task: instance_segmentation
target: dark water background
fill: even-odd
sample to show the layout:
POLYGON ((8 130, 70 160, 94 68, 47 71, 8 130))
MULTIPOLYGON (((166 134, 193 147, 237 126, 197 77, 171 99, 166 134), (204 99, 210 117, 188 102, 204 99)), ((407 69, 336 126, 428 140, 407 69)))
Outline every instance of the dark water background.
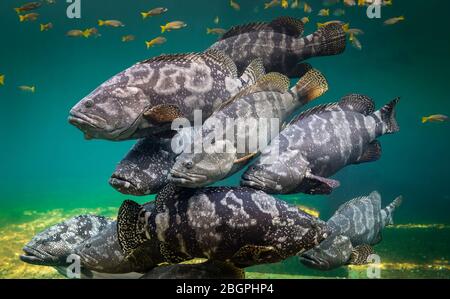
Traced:
MULTIPOLYGON (((82 19, 67 19, 65 1, 58 0, 56 4, 39 8, 39 21, 20 23, 13 7, 19 6, 24 1, 0 1, 0 27, 2 31, 0 51, 0 74, 5 74, 5 85, 0 88, 0 225, 21 221, 24 210, 44 211, 53 209, 92 208, 103 206, 119 206, 128 196, 121 195, 106 183, 116 164, 135 142, 86 141, 80 132, 67 123, 68 110, 78 101, 105 80, 136 62, 163 53, 202 51, 216 40, 216 36, 206 35, 206 27, 228 28, 233 25, 256 21, 269 21, 278 16, 285 15, 300 17, 307 15, 301 9, 263 8, 264 1, 240 0, 241 11, 234 11, 226 0, 156 1, 135 0, 131 1, 82 0, 82 19), (64 35, 69 30, 97 26, 97 19, 120 19, 126 26, 122 28, 100 28, 101 38, 69 38, 64 35), (168 40, 166 44, 147 50, 144 41, 161 35, 159 26, 174 20, 182 20, 188 24, 188 28, 163 34, 168 40), (139 12, 163 5, 169 9, 167 13, 143 21, 139 12), (20 91, 18 85, 37 85, 35 94, 20 91), (54 29, 47 32, 39 32, 39 23, 54 23, 54 29), (136 34, 136 42, 121 43, 121 35, 136 34), (213 19, 220 16, 220 23, 215 25, 213 19)), ((382 20, 369 20, 365 14, 365 7, 348 7, 344 17, 316 17, 323 1, 308 0, 314 10, 306 27, 307 35, 316 29, 316 23, 337 19, 350 23, 350 27, 362 29, 365 33, 360 39, 364 49, 360 52, 349 45, 343 55, 310 59, 310 63, 324 73, 329 82, 330 90, 313 104, 335 101, 347 93, 363 93, 373 97, 378 108, 397 96, 402 96, 397 112, 401 132, 380 138, 383 149, 382 159, 376 162, 348 167, 333 177, 341 181, 341 186, 330 196, 313 196, 298 195, 281 197, 293 203, 299 203, 319 209, 323 218, 327 219, 342 202, 378 189, 386 204, 400 194, 406 199, 396 215, 396 223, 450 223, 449 174, 449 124, 421 124, 421 116, 439 113, 450 114, 450 101, 448 94, 450 73, 448 20, 450 1, 393 1, 393 6, 382 8, 382 20), (404 14, 406 21, 393 26, 383 26, 383 20, 404 14)), ((234 185, 238 183, 239 175, 219 183, 223 185, 234 185)), ((442 248, 440 255, 448 257, 448 248, 442 248)), ((142 202, 149 201, 147 197, 134 199, 142 202)))

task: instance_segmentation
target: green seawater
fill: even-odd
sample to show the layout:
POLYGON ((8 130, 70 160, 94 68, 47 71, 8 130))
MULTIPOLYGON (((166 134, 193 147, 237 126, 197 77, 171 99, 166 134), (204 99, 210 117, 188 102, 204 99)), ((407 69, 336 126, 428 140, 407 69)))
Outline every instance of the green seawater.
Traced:
MULTIPOLYGON (((206 34, 206 27, 228 28, 234 25, 257 21, 269 21, 280 15, 299 17, 307 15, 300 9, 264 8, 263 3, 269 1, 237 0, 241 7, 240 11, 233 10, 227 0, 151 0, 115 1, 109 0, 81 0, 81 19, 69 19, 66 15, 67 1, 58 0, 55 5, 45 5, 36 11, 40 14, 38 21, 20 23, 14 8, 22 5, 24 1, 0 1, 0 27, 2 31, 0 51, 0 75, 5 75, 5 83, 0 89, 0 278, 23 278, 60 277, 50 269, 25 265, 18 260, 20 249, 34 234, 50 225, 74 215, 89 212, 114 216, 122 201, 130 197, 118 193, 108 185, 108 179, 115 166, 135 142, 112 142, 97 140, 85 141, 80 131, 67 123, 68 112, 74 104, 107 79, 138 61, 164 53, 203 51, 216 40, 216 36, 206 34), (99 27, 101 38, 67 38, 66 31, 97 26, 97 19, 119 19, 127 26, 120 28, 99 27), (160 26, 175 19, 188 23, 187 28, 166 33, 167 43, 147 50, 144 42, 160 35, 160 26), (166 14, 142 20, 139 12, 163 5, 169 9, 166 14), (47 32, 39 32, 39 23, 53 22, 54 28, 47 32), (26 93, 17 88, 21 85, 36 85, 36 93, 26 93), (122 44, 121 36, 134 34, 137 40, 122 44), (212 23, 216 16, 220 16, 220 24, 212 23)), ((385 205, 399 195, 404 195, 404 203, 395 215, 396 224, 441 224, 441 226, 402 226, 386 229, 383 241, 375 247, 385 266, 381 271, 381 277, 417 277, 450 278, 449 157, 450 144, 448 123, 421 124, 421 116, 433 114, 450 114, 450 103, 448 95, 450 72, 448 22, 450 2, 433 0, 427 2, 394 0, 392 6, 382 7, 382 19, 368 19, 363 7, 348 7, 344 17, 318 17, 317 13, 322 6, 322 1, 308 0, 313 9, 306 27, 307 35, 316 29, 316 23, 337 19, 350 23, 350 27, 362 29, 365 33, 360 38, 363 48, 360 52, 349 44, 345 52, 338 56, 314 58, 308 61, 326 76, 330 90, 313 104, 335 101, 347 93, 363 93, 372 96, 378 108, 397 96, 402 97, 396 114, 402 130, 398 134, 380 137, 384 153, 380 161, 347 167, 333 177, 341 181, 341 185, 331 196, 307 196, 303 194, 279 197, 291 203, 319 209, 321 218, 326 219, 346 200, 378 190, 385 205), (401 15, 405 15, 405 21, 392 26, 383 26, 383 20, 401 15)), ((295 257, 281 263, 248 268, 247 277, 293 278, 304 277, 365 277, 366 267, 346 267, 330 272, 311 271, 300 265, 295 257)), ((238 185, 238 174, 219 183, 223 185, 238 185)), ((132 198, 143 203, 154 197, 132 198)), ((342 5, 331 6, 331 12, 342 5)))

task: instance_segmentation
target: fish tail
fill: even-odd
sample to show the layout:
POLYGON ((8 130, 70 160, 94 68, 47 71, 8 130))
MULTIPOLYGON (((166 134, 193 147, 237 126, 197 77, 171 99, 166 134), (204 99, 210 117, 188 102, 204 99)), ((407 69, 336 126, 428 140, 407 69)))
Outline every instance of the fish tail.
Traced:
POLYGON ((163 25, 159 26, 161 27, 161 33, 164 33, 166 31, 167 27, 163 25))
POLYGON ((25 20, 25 16, 21 15, 19 15, 19 21, 22 22, 25 20))
POLYGON ((14 8, 14 9, 18 15, 19 13, 20 15, 21 9, 20 8, 14 8))
POLYGON ((88 38, 89 38, 90 34, 90 30, 88 29, 84 30, 82 33, 83 37, 88 38))
POLYGON ((375 114, 379 114, 380 118, 381 118, 383 130, 382 134, 391 134, 399 131, 400 129, 396 119, 396 106, 398 103, 400 98, 396 98, 380 109, 379 111, 375 112, 375 114))
POLYGON ((141 12, 141 14, 144 20, 145 19, 147 18, 149 14, 146 12, 141 12))
POLYGON ((336 55, 341 53, 345 50, 346 46, 346 35, 342 24, 334 23, 325 25, 317 30, 317 31, 313 34, 319 38, 319 44, 316 56, 323 56, 336 55))
POLYGON ((383 210, 384 213, 381 215, 385 217, 384 222, 385 226, 388 225, 392 225, 394 224, 393 215, 395 210, 401 205, 403 201, 403 197, 401 196, 399 196, 396 198, 387 206, 383 210))
POLYGON ((35 93, 35 86, 32 86, 30 90, 32 93, 35 93))
POLYGON ((103 26, 105 22, 102 20, 98 20, 98 24, 99 26, 103 26))
POLYGON ((40 24, 40 30, 41 32, 45 30, 45 25, 44 24, 40 24))
POLYGON ((422 117, 422 123, 426 123, 429 119, 428 117, 422 117))
POLYGON ((146 44, 148 50, 152 45, 150 41, 148 41, 145 42, 146 44))
POLYGON ((299 66, 304 67, 304 74, 299 80, 296 84, 291 90, 296 96, 297 94, 297 98, 301 103, 306 104, 315 99, 319 97, 323 94, 328 90, 328 84, 326 78, 318 70, 314 69, 308 64, 300 64, 299 66))
POLYGON ((211 34, 212 30, 209 28, 207 28, 207 34, 211 34))
POLYGON ((347 23, 342 26, 342 27, 345 33, 347 33, 350 28, 350 24, 348 23, 347 23))
POLYGON ((119 244, 124 254, 128 256, 139 246, 146 241, 145 232, 138 230, 139 215, 142 209, 142 206, 135 202, 131 200, 125 200, 122 204, 119 210, 117 220, 117 231, 119 244))

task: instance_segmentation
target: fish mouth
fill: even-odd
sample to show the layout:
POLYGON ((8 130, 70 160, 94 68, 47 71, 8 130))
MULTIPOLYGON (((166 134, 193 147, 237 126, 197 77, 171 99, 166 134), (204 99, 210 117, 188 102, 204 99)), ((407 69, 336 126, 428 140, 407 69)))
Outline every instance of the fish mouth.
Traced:
POLYGON ((189 187, 199 187, 203 185, 207 182, 208 179, 206 175, 203 175, 191 173, 185 173, 172 169, 168 177, 168 181, 178 186, 189 187))
POLYGON ((279 191, 278 184, 273 180, 268 178, 262 177, 257 177, 254 175, 246 173, 244 173, 241 178, 241 186, 245 186, 264 191, 270 193, 279 191))
POLYGON ((300 262, 307 266, 314 267, 314 268, 323 270, 327 269, 328 265, 328 264, 326 261, 319 257, 317 257, 311 254, 305 253, 300 256, 299 255, 300 262))
POLYGON ((131 195, 137 195, 137 193, 142 193, 142 195, 145 195, 136 184, 132 181, 117 173, 113 173, 110 179, 109 180, 109 184, 115 189, 120 192, 124 194, 131 195))
POLYGON ((99 116, 93 115, 89 115, 75 111, 70 111, 69 115, 68 120, 69 123, 75 126, 84 132, 88 130, 102 130, 105 126, 106 128, 106 123, 107 123, 105 119, 99 116))
POLYGON ((24 246, 22 250, 23 250, 24 254, 19 257, 21 261, 31 264, 35 265, 56 266, 57 266, 61 263, 58 263, 58 259, 50 254, 28 246, 24 246))

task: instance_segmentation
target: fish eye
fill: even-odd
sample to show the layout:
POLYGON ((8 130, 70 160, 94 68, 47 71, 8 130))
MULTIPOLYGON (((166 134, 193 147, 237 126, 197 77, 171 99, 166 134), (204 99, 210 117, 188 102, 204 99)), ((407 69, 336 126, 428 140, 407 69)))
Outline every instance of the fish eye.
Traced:
POLYGON ((191 161, 187 161, 183 163, 183 166, 188 169, 191 169, 193 166, 193 162, 191 161))
POLYGON ((86 100, 84 104, 86 108, 90 108, 94 106, 94 101, 91 99, 87 99, 89 100, 86 100))
POLYGON ((88 248, 88 250, 91 246, 90 242, 89 244, 88 242, 85 246, 85 248, 88 248))

